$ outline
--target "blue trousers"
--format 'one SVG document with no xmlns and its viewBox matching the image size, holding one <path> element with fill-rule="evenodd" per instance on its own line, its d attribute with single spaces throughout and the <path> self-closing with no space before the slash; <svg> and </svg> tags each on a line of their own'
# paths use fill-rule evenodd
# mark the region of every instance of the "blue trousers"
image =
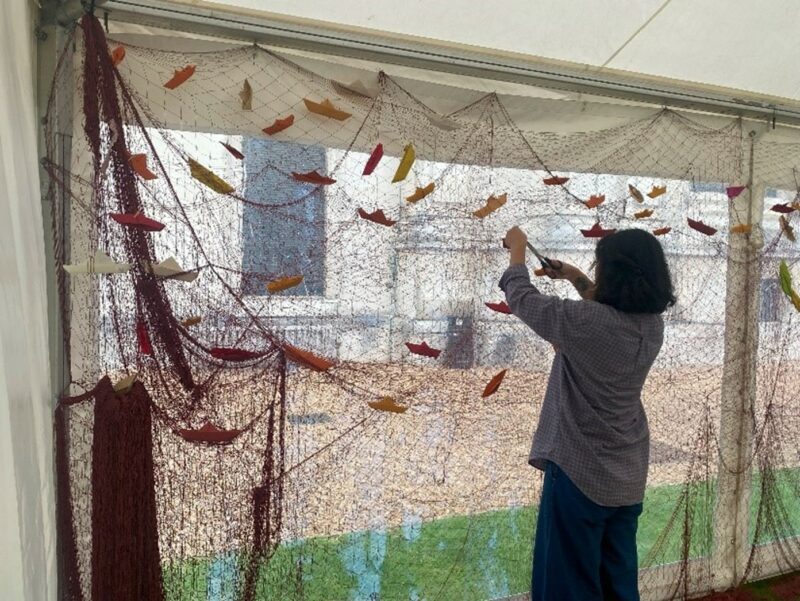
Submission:
<svg viewBox="0 0 800 601">
<path fill-rule="evenodd" d="M 639 601 L 636 538 L 638 518 L 642 511 L 642 504 L 619 507 L 607 507 L 596 504 L 584 495 L 556 464 L 549 462 L 546 467 L 544 485 L 540 503 L 534 550 L 531 601 Z"/>
</svg>

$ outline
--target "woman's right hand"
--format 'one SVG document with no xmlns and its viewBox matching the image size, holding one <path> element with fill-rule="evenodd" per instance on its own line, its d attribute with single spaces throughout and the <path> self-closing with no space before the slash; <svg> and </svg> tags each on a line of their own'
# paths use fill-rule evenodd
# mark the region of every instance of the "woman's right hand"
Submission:
<svg viewBox="0 0 800 601">
<path fill-rule="evenodd" d="M 570 279 L 575 276 L 578 271 L 576 267 L 570 264 L 554 259 L 550 259 L 551 268 L 544 267 L 543 270 L 544 274 L 552 279 Z"/>
</svg>

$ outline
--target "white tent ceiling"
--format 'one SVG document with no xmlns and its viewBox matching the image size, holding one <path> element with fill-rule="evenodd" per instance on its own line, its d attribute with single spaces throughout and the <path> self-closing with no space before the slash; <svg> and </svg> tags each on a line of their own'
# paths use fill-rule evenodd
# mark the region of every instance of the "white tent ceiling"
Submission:
<svg viewBox="0 0 800 601">
<path fill-rule="evenodd" d="M 215 0 L 219 4 L 382 31 L 571 62 L 589 66 L 594 73 L 608 68 L 791 99 L 800 99 L 800 71 L 794 67 L 800 59 L 800 48 L 796 35 L 800 25 L 800 5 L 794 0 L 772 0 L 763 3 L 750 0 L 535 0 L 496 0 L 490 3 L 461 0 L 430 2 L 423 0 L 340 0 L 328 2 L 313 0 Z M 190 0 L 181 0 L 190 4 L 201 4 Z"/>
</svg>

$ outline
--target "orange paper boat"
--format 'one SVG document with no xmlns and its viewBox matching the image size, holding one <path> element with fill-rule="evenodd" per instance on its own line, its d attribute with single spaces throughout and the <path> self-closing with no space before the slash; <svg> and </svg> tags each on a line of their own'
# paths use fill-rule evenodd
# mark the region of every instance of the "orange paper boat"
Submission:
<svg viewBox="0 0 800 601">
<path fill-rule="evenodd" d="M 730 231 L 733 233 L 742 234 L 746 234 L 751 233 L 752 229 L 752 224 L 738 224 L 733 226 L 732 226 Z"/>
<path fill-rule="evenodd" d="M 615 233 L 617 229 L 604 229 L 597 221 L 590 229 L 586 230 L 582 229 L 580 230 L 583 236 L 589 238 L 602 238 L 608 235 Z"/>
<path fill-rule="evenodd" d="M 487 200 L 485 205 L 473 212 L 474 217 L 484 218 L 504 205 L 507 201 L 507 192 L 499 196 L 491 195 Z"/>
<path fill-rule="evenodd" d="M 291 276 L 282 278 L 269 282 L 266 287 L 268 291 L 272 294 L 298 286 L 303 280 L 302 274 L 297 276 Z"/>
<path fill-rule="evenodd" d="M 195 73 L 196 65 L 190 65 L 180 70 L 176 70 L 172 78 L 163 85 L 169 89 L 174 89 L 186 82 Z"/>
<path fill-rule="evenodd" d="M 385 226 L 390 227 L 396 224 L 397 220 L 391 220 L 385 215 L 381 209 L 379 209 L 371 213 L 367 213 L 363 208 L 359 208 L 358 213 L 361 218 Z"/>
<path fill-rule="evenodd" d="M 563 185 L 568 182 L 570 178 L 566 177 L 553 176 L 548 178 L 543 179 L 543 183 L 548 186 Z"/>
<path fill-rule="evenodd" d="M 225 430 L 213 425 L 207 421 L 200 429 L 180 429 L 179 434 L 187 441 L 218 445 L 231 443 L 241 432 L 241 430 L 235 429 Z"/>
<path fill-rule="evenodd" d="M 436 183 L 432 182 L 424 187 L 417 187 L 414 193 L 406 197 L 406 201 L 411 203 L 415 203 L 424 198 L 433 192 L 435 188 L 435 184 Z"/>
<path fill-rule="evenodd" d="M 508 314 L 512 314 L 511 310 L 507 304 L 503 301 L 498 303 L 494 303 L 486 302 L 485 305 L 492 310 L 501 313 Z"/>
<path fill-rule="evenodd" d="M 628 186 L 629 192 L 631 196 L 635 200 L 640 203 L 644 202 L 644 198 L 642 193 L 633 185 L 629 184 Z"/>
<path fill-rule="evenodd" d="M 285 354 L 290 360 L 316 371 L 327 371 L 335 363 L 323 357 L 320 357 L 308 351 L 300 349 L 288 344 L 284 344 L 283 349 Z"/>
<path fill-rule="evenodd" d="M 243 153 L 234 147 L 224 142 L 220 142 L 228 151 L 231 155 L 240 160 L 244 159 Z"/>
<path fill-rule="evenodd" d="M 180 322 L 183 327 L 190 327 L 198 324 L 202 321 L 202 317 L 198 316 L 192 316 Z"/>
<path fill-rule="evenodd" d="M 310 172 L 304 173 L 292 172 L 292 177 L 297 181 L 319 185 L 329 185 L 335 183 L 336 180 L 320 174 L 315 170 Z"/>
<path fill-rule="evenodd" d="M 495 375 L 487 384 L 482 394 L 482 397 L 485 398 L 495 393 L 499 388 L 506 374 L 507 370 L 505 369 Z"/>
<path fill-rule="evenodd" d="M 351 117 L 351 113 L 346 112 L 339 109 L 327 98 L 320 102 L 315 102 L 305 98 L 303 100 L 306 107 L 310 112 L 340 121 L 343 121 Z"/>
<path fill-rule="evenodd" d="M 652 233 L 656 236 L 660 236 L 668 234 L 671 230 L 673 228 L 669 227 L 664 227 L 662 228 L 654 229 Z"/>
<path fill-rule="evenodd" d="M 375 410 L 394 413 L 401 414 L 407 411 L 408 407 L 399 404 L 391 397 L 385 396 L 380 399 L 375 401 L 368 401 L 368 405 Z"/>
<path fill-rule="evenodd" d="M 654 210 L 652 209 L 644 209 L 640 211 L 635 213 L 634 214 L 634 218 L 637 219 L 642 219 L 650 217 L 653 214 Z"/>
<path fill-rule="evenodd" d="M 294 116 L 295 115 L 291 114 L 286 117 L 282 119 L 276 119 L 273 124 L 269 126 L 262 129 L 264 133 L 271 136 L 276 134 L 284 130 L 293 125 L 294 121 Z"/>
<path fill-rule="evenodd" d="M 595 208 L 601 204 L 605 201 L 605 195 L 593 195 L 585 202 L 585 206 L 590 209 Z"/>
<path fill-rule="evenodd" d="M 137 174 L 145 180 L 152 180 L 157 178 L 157 175 L 150 171 L 147 166 L 147 155 L 142 153 L 130 155 L 129 160 L 130 165 Z"/>
<path fill-rule="evenodd" d="M 693 229 L 699 232 L 709 236 L 714 235 L 718 230 L 698 220 L 694 220 L 687 218 L 688 225 Z"/>
<path fill-rule="evenodd" d="M 652 199 L 656 198 L 666 193 L 667 187 L 665 186 L 656 186 L 654 185 L 651 190 L 651 191 L 646 195 Z"/>
<path fill-rule="evenodd" d="M 124 46 L 117 46 L 111 53 L 111 60 L 114 67 L 118 66 L 122 62 L 125 57 L 126 53 Z"/>
</svg>

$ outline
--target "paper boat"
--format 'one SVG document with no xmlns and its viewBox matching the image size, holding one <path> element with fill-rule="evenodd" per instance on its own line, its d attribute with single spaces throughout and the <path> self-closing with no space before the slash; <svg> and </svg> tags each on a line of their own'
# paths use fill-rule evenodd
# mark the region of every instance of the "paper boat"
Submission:
<svg viewBox="0 0 800 601">
<path fill-rule="evenodd" d="M 129 155 L 128 161 L 130 165 L 137 174 L 145 180 L 152 180 L 157 178 L 157 175 L 148 169 L 147 164 L 147 155 L 143 153 Z"/>
<path fill-rule="evenodd" d="M 729 199 L 734 199 L 740 195 L 748 186 L 731 186 L 726 188 L 726 193 Z"/>
<path fill-rule="evenodd" d="M 582 229 L 580 230 L 583 236 L 589 238 L 602 238 L 608 235 L 615 233 L 617 229 L 604 229 L 597 221 L 590 229 L 586 230 Z"/>
<path fill-rule="evenodd" d="M 667 188 L 665 184 L 665 186 L 656 186 L 654 185 L 651 190 L 651 191 L 647 193 L 647 196 L 653 199 L 658 197 L 666 193 Z"/>
<path fill-rule="evenodd" d="M 199 181 L 214 191 L 221 194 L 229 194 L 235 191 L 234 187 L 225 181 L 210 170 L 193 159 L 189 158 L 188 161 L 192 177 Z"/>
<path fill-rule="evenodd" d="M 118 46 L 112 51 L 110 55 L 113 66 L 116 67 L 122 62 L 126 54 L 126 49 L 122 46 Z"/>
<path fill-rule="evenodd" d="M 424 187 L 417 187 L 414 193 L 406 197 L 406 201 L 411 203 L 415 203 L 424 198 L 433 192 L 435 188 L 435 184 L 436 183 L 432 182 Z"/>
<path fill-rule="evenodd" d="M 389 219 L 380 208 L 372 213 L 367 213 L 363 208 L 359 208 L 358 213 L 361 218 L 382 225 L 389 227 L 395 225 L 398 221 Z"/>
<path fill-rule="evenodd" d="M 718 230 L 698 220 L 694 220 L 687 218 L 688 225 L 693 229 L 699 232 L 709 236 L 714 235 Z"/>
<path fill-rule="evenodd" d="M 164 229 L 165 225 L 157 221 L 147 217 L 140 213 L 131 214 L 119 213 L 111 213 L 110 217 L 120 224 L 137 229 L 156 232 Z"/>
<path fill-rule="evenodd" d="M 794 230 L 785 216 L 781 215 L 779 219 L 780 226 L 783 233 L 791 242 L 795 242 L 796 238 L 795 237 Z"/>
<path fill-rule="evenodd" d="M 378 143 L 370 155 L 365 165 L 362 175 L 371 175 L 374 171 L 383 156 L 384 152 L 382 144 Z"/>
<path fill-rule="evenodd" d="M 310 112 L 336 120 L 343 121 L 352 116 L 351 113 L 346 112 L 339 109 L 327 98 L 320 102 L 315 102 L 305 98 L 303 100 L 306 107 Z"/>
<path fill-rule="evenodd" d="M 97 251 L 94 256 L 80 263 L 63 265 L 64 270 L 73 275 L 85 273 L 88 274 L 101 274 L 124 273 L 130 270 L 130 264 L 115 262 L 102 251 Z"/>
<path fill-rule="evenodd" d="M 242 110 L 248 111 L 252 111 L 252 97 L 253 95 L 252 88 L 248 80 L 246 77 L 243 83 L 242 89 L 239 93 L 239 97 L 241 101 Z"/>
<path fill-rule="evenodd" d="M 553 176 L 548 178 L 543 179 L 543 184 L 550 186 L 559 185 L 563 185 L 569 181 L 570 177 L 563 177 Z"/>
<path fill-rule="evenodd" d="M 229 347 L 214 347 L 210 349 L 209 353 L 214 357 L 221 360 L 233 362 L 240 362 L 255 359 L 262 357 L 264 353 Z"/>
<path fill-rule="evenodd" d="M 473 216 L 480 218 L 484 218 L 506 204 L 507 200 L 507 192 L 499 196 L 491 195 L 487 200 L 484 206 L 474 211 Z"/>
<path fill-rule="evenodd" d="M 376 96 L 376 92 L 370 89 L 360 80 L 356 80 L 347 84 L 335 81 L 332 82 L 334 89 L 341 94 L 350 94 L 367 98 L 373 98 Z"/>
<path fill-rule="evenodd" d="M 795 208 L 789 205 L 784 203 L 785 204 L 776 204 L 771 207 L 771 211 L 784 214 L 788 214 L 794 212 Z"/>
<path fill-rule="evenodd" d="M 243 153 L 234 147 L 224 142 L 220 142 L 228 151 L 229 153 L 237 159 L 241 160 L 245 159 Z"/>
<path fill-rule="evenodd" d="M 193 442 L 199 442 L 209 444 L 227 444 L 233 441 L 241 432 L 241 430 L 235 429 L 226 430 L 219 428 L 207 421 L 200 429 L 180 429 L 179 433 L 185 440 Z"/>
<path fill-rule="evenodd" d="M 642 193 L 633 185 L 629 184 L 628 186 L 629 192 L 631 196 L 635 200 L 640 203 L 644 203 L 644 198 Z"/>
<path fill-rule="evenodd" d="M 320 174 L 316 170 L 310 172 L 304 173 L 292 172 L 292 177 L 297 181 L 319 185 L 329 185 L 335 183 L 336 180 Z"/>
<path fill-rule="evenodd" d="M 124 394 L 130 391 L 136 381 L 137 381 L 138 375 L 137 373 L 133 373 L 121 379 L 113 384 L 113 389 L 116 393 L 120 394 Z"/>
<path fill-rule="evenodd" d="M 300 349 L 289 344 L 284 344 L 283 347 L 284 352 L 288 359 L 316 371 L 326 371 L 335 364 L 332 361 L 316 355 L 308 351 Z"/>
<path fill-rule="evenodd" d="M 262 129 L 264 133 L 271 136 L 276 134 L 284 130 L 293 125 L 294 121 L 294 116 L 295 115 L 291 114 L 286 117 L 282 119 L 276 119 L 273 124 L 269 126 Z"/>
<path fill-rule="evenodd" d="M 495 375 L 487 384 L 482 394 L 482 397 L 485 398 L 492 395 L 498 390 L 506 374 L 507 370 L 504 369 Z"/>
<path fill-rule="evenodd" d="M 595 208 L 601 204 L 605 201 L 605 195 L 593 195 L 585 202 L 585 206 L 590 209 Z"/>
<path fill-rule="evenodd" d="M 413 144 L 407 144 L 404 148 L 404 154 L 392 179 L 392 183 L 400 182 L 406 178 L 415 160 L 415 149 Z"/>
<path fill-rule="evenodd" d="M 650 217 L 653 214 L 654 210 L 652 209 L 644 209 L 640 211 L 635 213 L 634 214 L 634 218 L 638 220 L 638 219 L 642 219 Z"/>
<path fill-rule="evenodd" d="M 419 344 L 411 343 L 405 343 L 407 347 L 411 353 L 423 356 L 434 358 L 438 358 L 441 352 L 441 350 L 433 348 L 427 345 L 427 343 L 423 341 L 423 342 Z"/>
<path fill-rule="evenodd" d="M 272 294 L 298 286 L 304 279 L 302 275 L 292 276 L 282 278 L 269 282 L 266 287 L 268 291 Z"/>
<path fill-rule="evenodd" d="M 659 236 L 668 234 L 671 230 L 673 228 L 669 227 L 662 227 L 664 228 L 659 228 L 652 231 L 652 232 L 655 236 Z"/>
<path fill-rule="evenodd" d="M 492 303 L 488 302 L 484 303 L 487 307 L 494 311 L 501 313 L 508 314 L 512 314 L 511 310 L 507 304 L 503 301 L 497 303 Z"/>
<path fill-rule="evenodd" d="M 376 410 L 381 411 L 401 414 L 407 411 L 408 407 L 399 404 L 391 397 L 385 396 L 380 399 L 375 401 L 368 401 L 367 405 Z"/>
<path fill-rule="evenodd" d="M 460 127 L 459 123 L 447 117 L 436 115 L 428 115 L 427 118 L 428 120 L 433 126 L 446 131 L 454 131 Z"/>
<path fill-rule="evenodd" d="M 170 89 L 174 89 L 186 82 L 195 72 L 196 66 L 194 65 L 190 65 L 180 70 L 176 70 L 172 78 L 164 84 L 164 87 Z"/>
<path fill-rule="evenodd" d="M 747 234 L 752 232 L 752 224 L 736 224 L 730 228 L 730 232 L 738 234 Z"/>
<path fill-rule="evenodd" d="M 136 334 L 137 336 L 139 353 L 146 355 L 153 355 L 153 350 L 148 331 L 144 321 L 138 320 L 136 326 Z"/>
<path fill-rule="evenodd" d="M 199 274 L 199 270 L 184 270 L 173 257 L 171 257 L 155 265 L 149 264 L 144 265 L 146 269 L 159 277 L 167 279 L 175 279 L 186 282 L 191 282 L 195 280 Z"/>
<path fill-rule="evenodd" d="M 183 327 L 190 327 L 198 324 L 202 322 L 202 317 L 198 316 L 194 316 L 187 318 L 180 322 Z"/>
</svg>

